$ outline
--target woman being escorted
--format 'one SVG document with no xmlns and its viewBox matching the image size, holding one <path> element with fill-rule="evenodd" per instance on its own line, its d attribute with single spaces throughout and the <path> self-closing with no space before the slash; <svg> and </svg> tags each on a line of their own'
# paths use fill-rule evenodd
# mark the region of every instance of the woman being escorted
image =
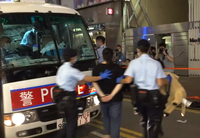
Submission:
<svg viewBox="0 0 200 138">
<path fill-rule="evenodd" d="M 110 79 L 97 81 L 98 82 L 93 83 L 93 85 L 96 89 L 99 96 L 101 100 L 101 108 L 103 115 L 103 123 L 105 130 L 105 138 L 120 138 L 121 114 L 122 116 L 122 101 L 123 97 L 121 89 L 122 88 L 122 84 L 117 84 L 116 81 L 117 78 L 122 76 L 123 72 L 122 68 L 118 65 L 113 63 L 112 58 L 113 60 L 113 50 L 109 48 L 105 48 L 103 51 L 103 56 L 104 62 L 103 62 L 95 67 L 93 71 L 93 76 L 99 76 L 100 73 L 105 71 L 106 70 L 110 70 L 112 74 L 110 77 Z"/>
</svg>

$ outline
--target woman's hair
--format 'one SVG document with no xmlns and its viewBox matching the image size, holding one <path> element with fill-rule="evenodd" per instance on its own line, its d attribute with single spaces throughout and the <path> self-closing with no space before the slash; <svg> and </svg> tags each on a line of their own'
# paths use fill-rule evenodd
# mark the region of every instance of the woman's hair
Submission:
<svg viewBox="0 0 200 138">
<path fill-rule="evenodd" d="M 112 64 L 113 62 L 113 50 L 109 48 L 105 48 L 103 51 L 103 58 L 107 63 L 108 64 Z"/>
</svg>

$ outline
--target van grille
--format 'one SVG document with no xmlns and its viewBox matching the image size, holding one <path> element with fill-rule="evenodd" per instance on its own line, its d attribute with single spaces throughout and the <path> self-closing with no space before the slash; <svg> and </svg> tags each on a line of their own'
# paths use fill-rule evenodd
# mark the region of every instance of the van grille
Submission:
<svg viewBox="0 0 200 138">
<path fill-rule="evenodd" d="M 53 105 L 49 106 L 37 109 L 37 113 L 40 121 L 44 122 L 51 121 L 57 119 L 58 119 L 58 115 L 57 112 L 58 114 L 57 110 L 56 105 Z"/>
<path fill-rule="evenodd" d="M 43 122 L 51 121 L 56 119 L 60 118 L 58 115 L 59 112 L 58 111 L 56 105 L 49 105 L 51 106 L 47 106 L 42 108 L 38 108 L 37 111 L 38 116 L 40 121 Z M 81 112 L 85 110 L 86 106 L 86 98 L 82 98 L 78 100 L 77 101 L 77 106 L 79 107 L 83 107 L 83 110 Z"/>
</svg>

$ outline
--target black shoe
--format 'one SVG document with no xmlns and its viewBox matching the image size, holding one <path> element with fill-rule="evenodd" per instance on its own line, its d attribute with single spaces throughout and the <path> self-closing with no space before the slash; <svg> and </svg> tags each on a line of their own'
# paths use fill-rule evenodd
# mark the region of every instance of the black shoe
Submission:
<svg viewBox="0 0 200 138">
<path fill-rule="evenodd" d="M 164 132 L 161 130 L 158 135 L 158 138 L 162 138 L 164 136 Z"/>
</svg>

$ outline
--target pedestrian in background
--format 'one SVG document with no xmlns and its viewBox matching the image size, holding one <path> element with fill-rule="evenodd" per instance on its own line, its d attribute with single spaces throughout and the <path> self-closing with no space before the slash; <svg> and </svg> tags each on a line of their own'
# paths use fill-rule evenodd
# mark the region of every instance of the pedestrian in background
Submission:
<svg viewBox="0 0 200 138">
<path fill-rule="evenodd" d="M 130 59 L 126 59 L 126 64 L 128 67 L 130 63 Z"/>
<path fill-rule="evenodd" d="M 153 46 L 151 46 L 150 51 L 149 53 L 150 57 L 155 58 L 156 52 L 156 48 Z"/>
<path fill-rule="evenodd" d="M 97 49 L 97 54 L 98 58 L 97 63 L 100 64 L 104 61 L 102 53 L 105 48 L 106 48 L 105 43 L 106 40 L 105 37 L 101 36 L 98 36 L 96 39 L 96 43 L 98 48 Z"/>
<path fill-rule="evenodd" d="M 171 52 L 168 48 L 167 50 L 167 47 L 165 43 L 160 43 L 159 46 L 158 50 L 155 56 L 155 59 L 159 60 L 164 63 L 165 68 L 174 68 L 174 60 L 172 50 Z M 164 71 L 169 72 L 170 72 L 174 73 L 174 69 L 164 69 Z"/>
<path fill-rule="evenodd" d="M 126 55 L 123 54 L 122 50 L 122 46 L 121 45 L 117 45 L 117 47 L 115 51 L 115 55 L 114 62 L 119 65 L 123 65 L 126 64 Z"/>
</svg>

